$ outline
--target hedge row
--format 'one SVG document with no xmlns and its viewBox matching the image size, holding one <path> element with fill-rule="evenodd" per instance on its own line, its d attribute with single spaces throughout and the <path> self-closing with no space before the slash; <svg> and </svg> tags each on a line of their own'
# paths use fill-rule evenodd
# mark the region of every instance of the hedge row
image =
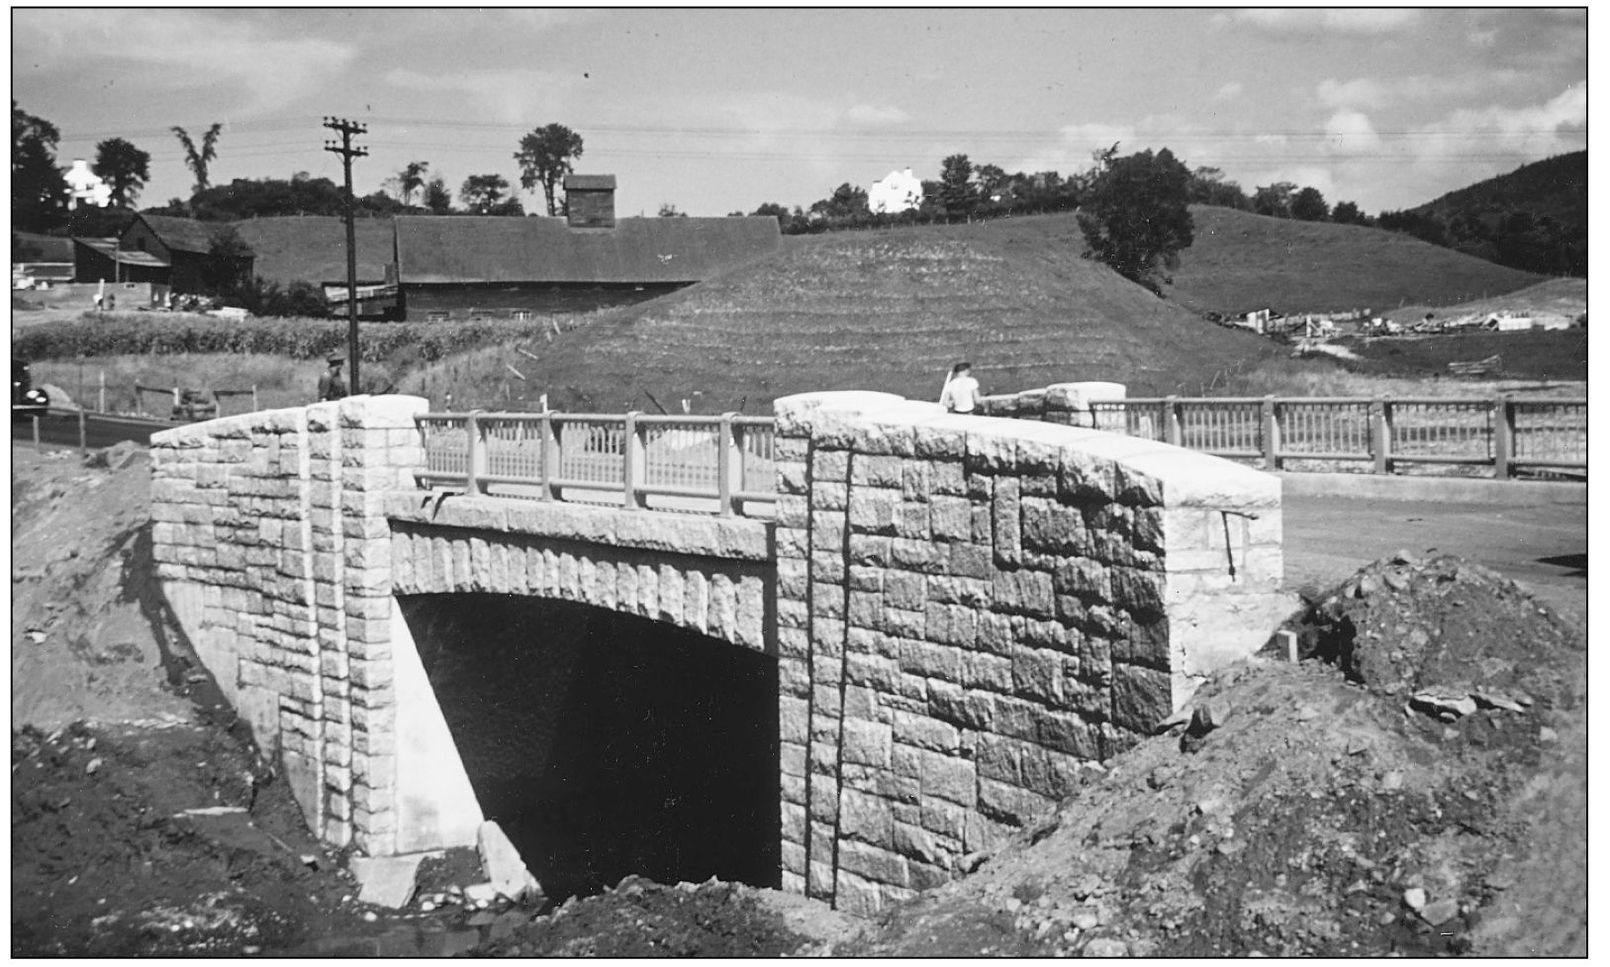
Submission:
<svg viewBox="0 0 1610 967">
<path fill-rule="evenodd" d="M 278 355 L 300 360 L 319 359 L 331 354 L 346 355 L 349 329 L 345 320 L 264 318 L 234 321 L 187 315 L 168 316 L 143 313 L 115 313 L 93 318 L 41 325 L 20 331 L 13 342 L 13 356 L 33 360 L 124 355 L 235 354 Z M 482 345 L 538 337 L 548 323 L 507 320 L 475 320 L 450 323 L 360 323 L 360 349 L 363 361 L 378 362 L 404 357 L 427 362 Z"/>
</svg>

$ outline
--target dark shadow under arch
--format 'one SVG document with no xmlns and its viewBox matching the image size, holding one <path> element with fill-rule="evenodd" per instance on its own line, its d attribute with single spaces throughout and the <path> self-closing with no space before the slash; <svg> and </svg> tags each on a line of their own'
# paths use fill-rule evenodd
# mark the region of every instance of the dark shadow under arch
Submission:
<svg viewBox="0 0 1610 967">
<path fill-rule="evenodd" d="M 775 658 L 652 620 L 568 602 L 499 594 L 437 594 L 398 597 L 399 603 L 483 811 L 504 828 L 551 899 L 596 892 L 633 873 L 665 882 L 718 878 L 774 887 L 779 881 L 777 666 Z"/>
</svg>

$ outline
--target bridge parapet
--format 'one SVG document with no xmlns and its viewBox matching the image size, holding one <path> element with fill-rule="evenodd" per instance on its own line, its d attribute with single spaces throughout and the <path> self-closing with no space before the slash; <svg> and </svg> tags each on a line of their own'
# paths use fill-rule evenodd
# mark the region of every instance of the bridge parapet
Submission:
<svg viewBox="0 0 1610 967">
<path fill-rule="evenodd" d="M 839 908 L 862 914 L 953 876 L 967 854 L 983 850 L 1073 789 L 1080 771 L 1135 741 L 1182 702 L 1210 670 L 1257 647 L 1294 602 L 1278 590 L 1282 578 L 1280 484 L 1275 477 L 1175 447 L 1068 426 L 945 414 L 937 406 L 874 393 L 823 393 L 776 401 L 779 493 L 776 522 L 784 887 L 834 901 Z"/>
</svg>

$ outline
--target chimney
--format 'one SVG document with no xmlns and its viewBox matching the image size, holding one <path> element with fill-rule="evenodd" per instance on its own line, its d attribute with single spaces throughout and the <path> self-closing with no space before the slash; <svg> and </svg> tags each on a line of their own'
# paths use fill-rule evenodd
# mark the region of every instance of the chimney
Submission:
<svg viewBox="0 0 1610 967">
<path fill-rule="evenodd" d="M 616 188 L 616 178 L 612 175 L 587 175 L 569 174 L 564 179 L 568 216 L 568 226 L 573 229 L 586 228 L 613 229 L 616 225 L 614 195 Z"/>
</svg>

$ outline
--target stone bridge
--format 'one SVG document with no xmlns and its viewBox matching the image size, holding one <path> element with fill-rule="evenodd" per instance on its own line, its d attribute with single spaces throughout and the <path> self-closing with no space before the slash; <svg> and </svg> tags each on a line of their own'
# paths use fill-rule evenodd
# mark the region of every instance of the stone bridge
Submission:
<svg viewBox="0 0 1610 967">
<path fill-rule="evenodd" d="M 427 599 L 486 610 L 488 602 L 543 598 L 638 619 L 748 654 L 774 683 L 775 736 L 765 738 L 760 789 L 774 791 L 762 833 L 776 869 L 759 879 L 863 914 L 945 880 L 1068 793 L 1084 770 L 1132 744 L 1181 704 L 1210 670 L 1258 649 L 1295 602 L 1282 592 L 1280 481 L 1267 474 L 1177 447 L 1055 423 L 944 414 L 937 406 L 877 393 L 817 393 L 779 399 L 776 408 L 776 513 L 772 521 L 425 491 L 418 397 L 371 397 L 230 417 L 153 436 L 153 543 L 159 579 L 178 623 L 266 752 L 277 756 L 311 827 L 327 842 L 377 855 L 470 844 L 484 811 L 421 655 L 439 650 L 410 619 L 410 603 Z M 582 652 L 608 652 L 611 640 L 585 639 Z"/>
</svg>

